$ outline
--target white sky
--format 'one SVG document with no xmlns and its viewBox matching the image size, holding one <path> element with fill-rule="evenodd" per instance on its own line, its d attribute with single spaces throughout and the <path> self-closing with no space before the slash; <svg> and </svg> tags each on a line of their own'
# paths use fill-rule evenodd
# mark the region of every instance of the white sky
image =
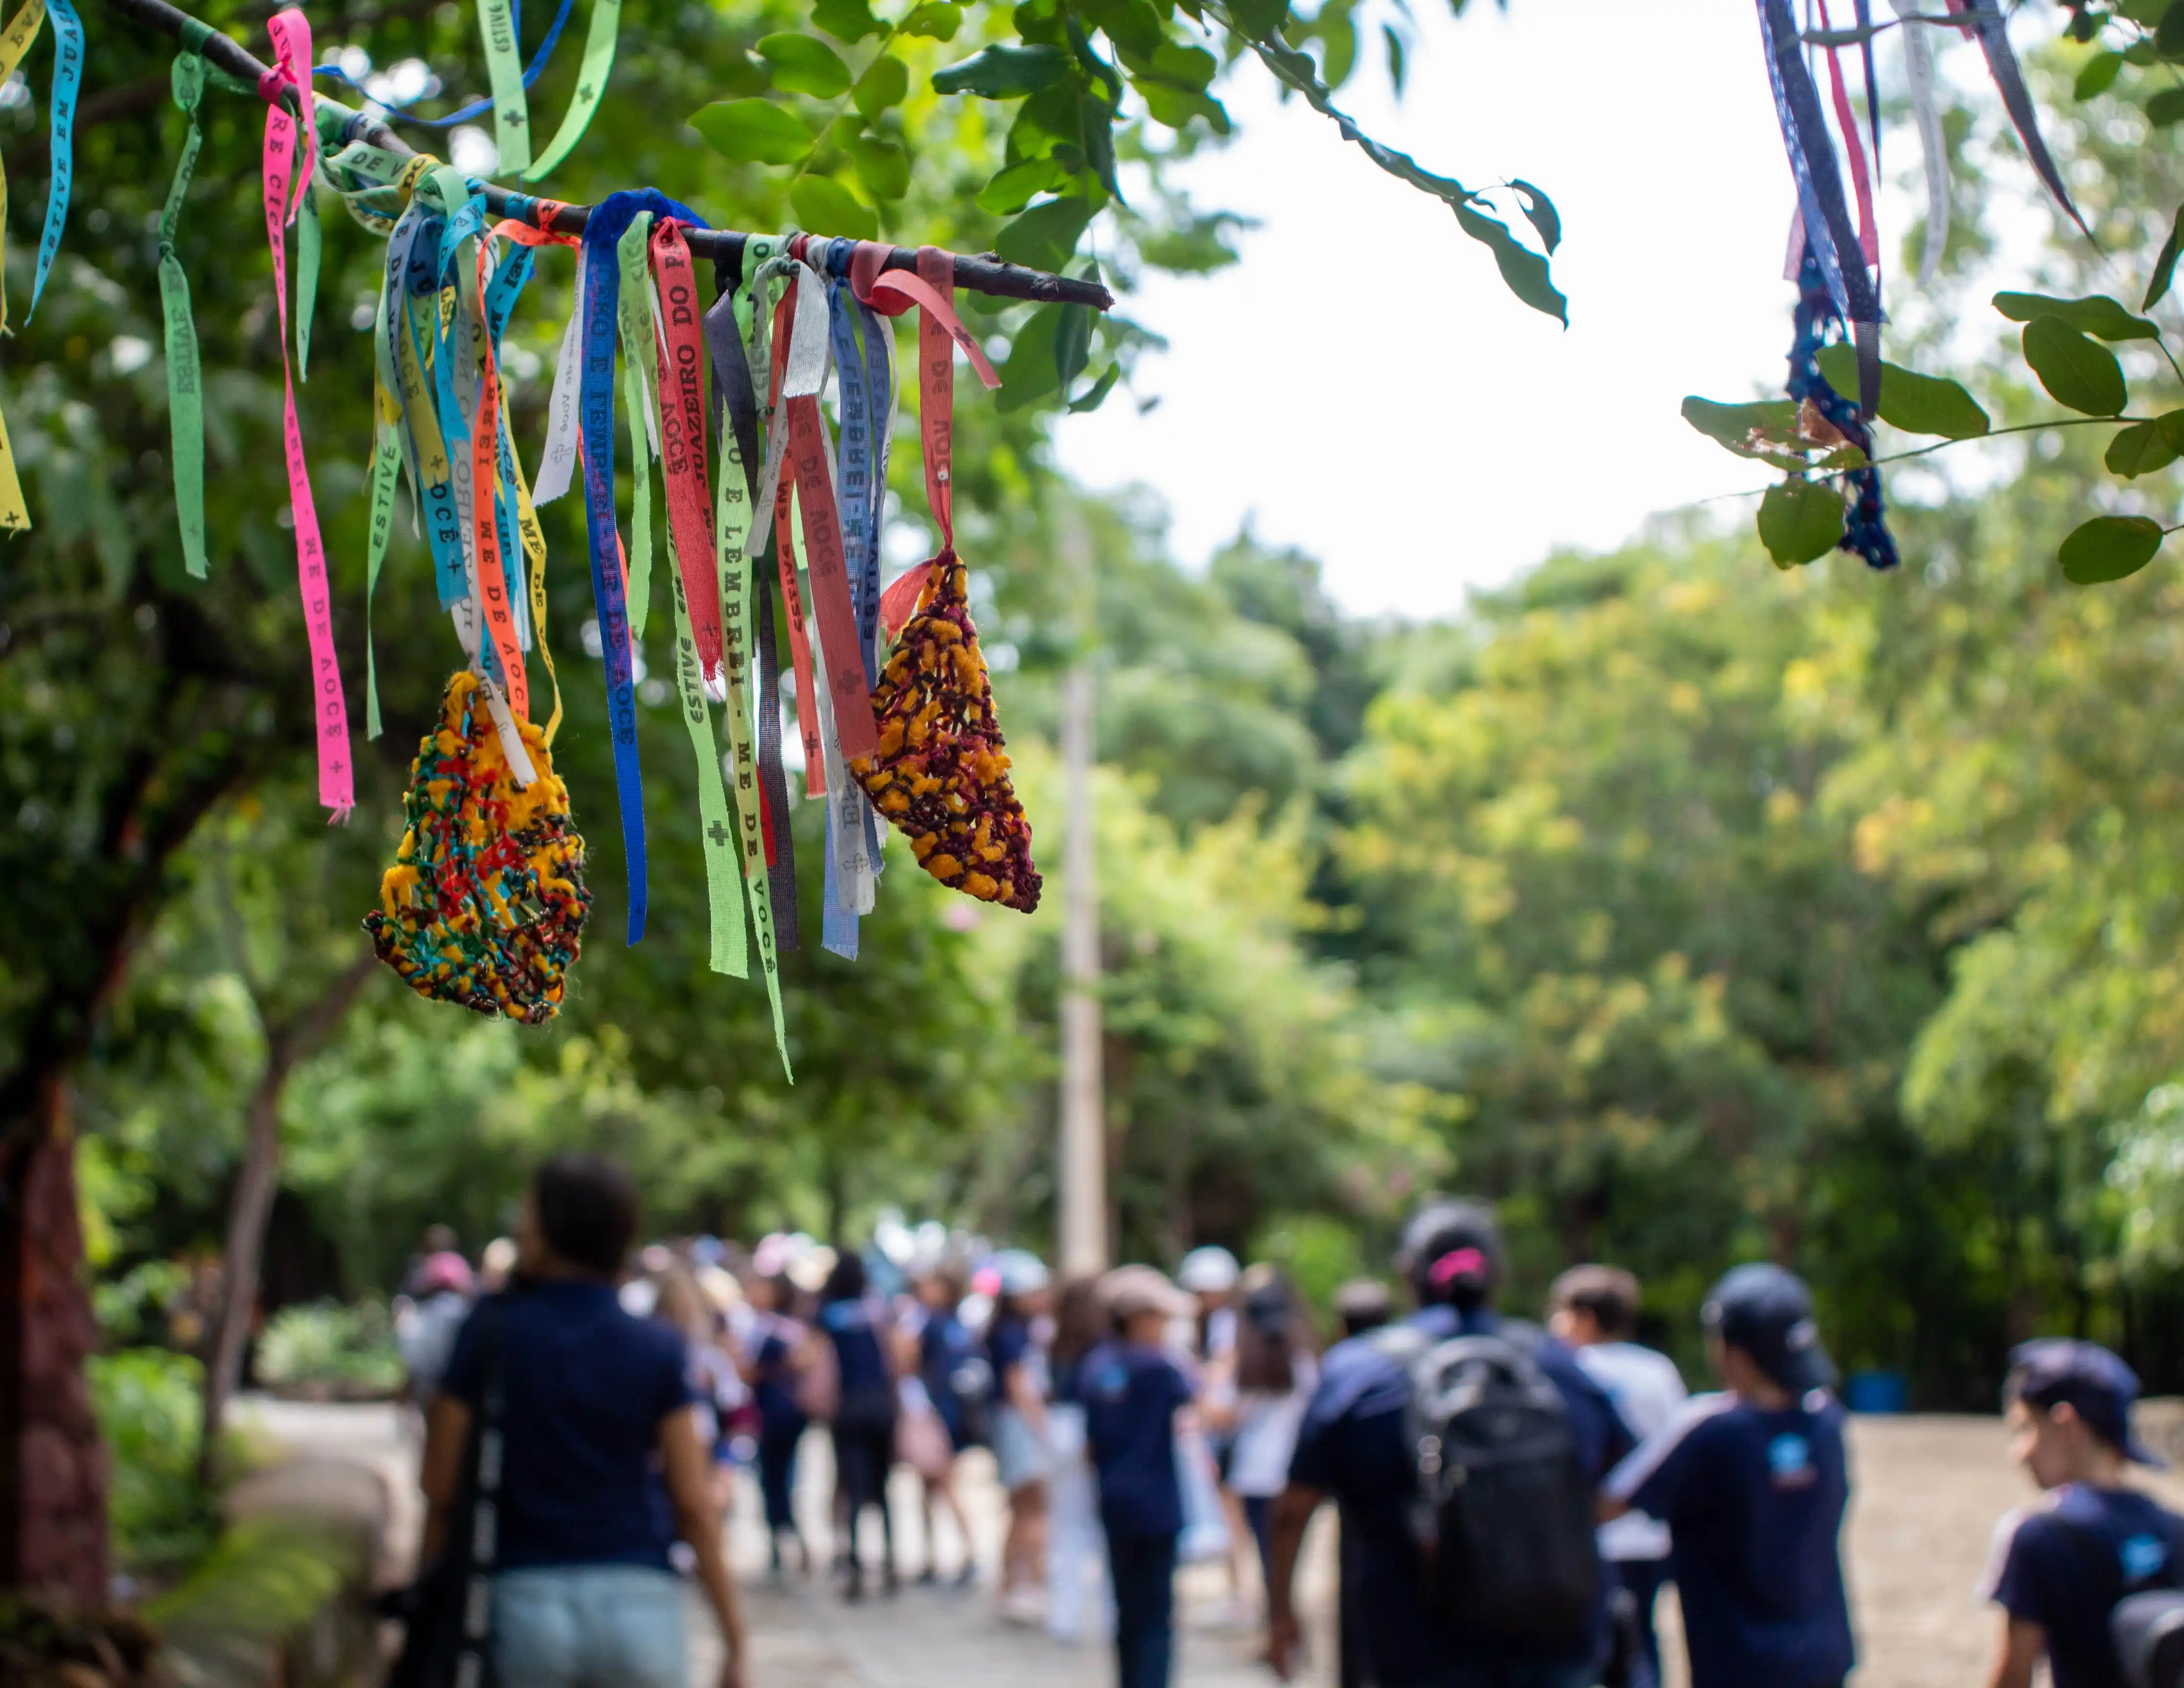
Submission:
<svg viewBox="0 0 2184 1688">
<path fill-rule="evenodd" d="M 1678 415 L 1686 393 L 1737 401 L 1780 384 L 1794 292 L 1780 277 L 1793 197 L 1750 0 L 1517 0 L 1506 18 L 1482 0 L 1457 24 L 1440 0 L 1418 0 L 1424 35 L 1402 103 L 1391 102 L 1374 25 L 1342 105 L 1376 136 L 1468 184 L 1522 176 L 1552 196 L 1564 224 L 1555 279 L 1570 300 L 1568 332 L 1507 293 L 1486 249 L 1462 235 L 1445 206 L 1384 175 L 1301 101 L 1277 102 L 1270 77 L 1244 66 L 1225 95 L 1245 143 L 1194 164 L 1187 178 L 1201 203 L 1253 214 L 1263 226 L 1240 237 L 1243 263 L 1202 280 L 1150 277 L 1127 307 L 1172 347 L 1140 365 L 1140 386 L 1163 402 L 1141 418 L 1123 395 L 1059 430 L 1063 465 L 1094 487 L 1144 482 L 1168 504 L 1177 555 L 1194 565 L 1248 520 L 1264 541 L 1299 545 L 1323 560 L 1330 592 L 1351 610 L 1429 616 L 1457 609 L 1468 586 L 1498 584 L 1558 544 L 1613 546 L 1653 511 L 1763 483 L 1766 475 L 1694 433 Z M 1892 131 L 1896 146 L 1916 149 L 1907 124 Z"/>
</svg>

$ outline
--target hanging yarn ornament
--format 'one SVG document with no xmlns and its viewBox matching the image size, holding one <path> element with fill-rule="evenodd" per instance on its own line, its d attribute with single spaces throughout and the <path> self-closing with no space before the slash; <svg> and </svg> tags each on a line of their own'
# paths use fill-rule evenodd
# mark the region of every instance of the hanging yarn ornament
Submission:
<svg viewBox="0 0 2184 1688">
<path fill-rule="evenodd" d="M 466 670 L 453 676 L 445 691 L 440 724 L 421 741 L 404 804 L 409 822 L 395 861 L 382 879 L 382 907 L 364 919 L 376 953 L 420 994 L 536 1025 L 554 1018 L 563 998 L 591 900 L 583 883 L 584 843 L 571 825 L 566 786 L 553 773 L 544 734 L 530 722 L 519 727 L 538 777 L 526 788 L 517 785 L 477 677 Z"/>
<path fill-rule="evenodd" d="M 1855 403 L 1836 393 L 1821 374 L 1817 359 L 1829 323 L 1841 324 L 1810 242 L 1804 248 L 1798 273 L 1799 298 L 1795 314 L 1795 339 L 1789 357 L 1788 395 L 1814 409 L 1847 440 L 1870 456 L 1873 447 L 1871 434 Z M 1845 472 L 1844 479 L 1851 495 L 1843 534 L 1836 548 L 1859 555 L 1875 570 L 1895 568 L 1899 560 L 1895 543 L 1887 527 L 1879 469 L 1869 466 Z"/>
<path fill-rule="evenodd" d="M 1043 880 L 1032 861 L 1030 826 L 1009 778 L 1010 761 L 995 714 L 988 670 L 968 610 L 967 568 L 950 548 L 933 561 L 922 600 L 894 643 L 872 699 L 879 734 L 878 755 L 849 758 L 848 766 L 880 813 L 910 838 L 920 865 L 944 884 L 1028 913 L 1037 908 Z"/>
</svg>

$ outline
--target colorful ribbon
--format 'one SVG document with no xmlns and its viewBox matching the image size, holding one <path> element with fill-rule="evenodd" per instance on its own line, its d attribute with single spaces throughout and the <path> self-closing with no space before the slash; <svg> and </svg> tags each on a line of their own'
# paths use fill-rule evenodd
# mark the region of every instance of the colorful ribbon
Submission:
<svg viewBox="0 0 2184 1688">
<path fill-rule="evenodd" d="M 205 533 L 203 423 L 199 346 L 194 328 L 190 289 L 175 245 L 181 214 L 203 141 L 198 110 L 206 76 L 201 50 L 192 47 L 176 56 L 171 70 L 172 97 L 187 118 L 187 134 L 160 218 L 158 270 L 163 313 L 163 333 L 170 420 L 170 453 L 178 524 L 187 573 L 200 580 L 209 576 Z M 369 717 L 376 719 L 376 697 L 368 692 Z"/>
<path fill-rule="evenodd" d="M 32 302 L 25 320 L 33 318 L 64 230 L 71 194 L 73 170 L 72 133 L 84 58 L 84 36 L 81 22 L 70 0 L 47 0 L 57 48 L 51 97 L 48 200 L 35 270 Z"/>
</svg>

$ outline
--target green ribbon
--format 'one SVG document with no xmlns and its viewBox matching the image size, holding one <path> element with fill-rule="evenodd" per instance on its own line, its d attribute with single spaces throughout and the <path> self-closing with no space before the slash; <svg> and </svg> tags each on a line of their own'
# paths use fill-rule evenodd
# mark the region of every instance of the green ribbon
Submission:
<svg viewBox="0 0 2184 1688">
<path fill-rule="evenodd" d="M 546 149 L 521 172 L 523 181 L 538 182 L 555 170 L 582 137 L 601 99 L 614 63 L 621 0 L 594 0 L 577 88 L 567 112 Z"/>
<path fill-rule="evenodd" d="M 172 97 L 188 119 L 187 134 L 160 219 L 158 269 L 162 304 L 170 426 L 171 457 L 178 521 L 187 571 L 195 579 L 208 577 L 204 515 L 202 370 L 187 279 L 175 248 L 181 214 L 203 141 L 198 111 L 206 77 L 202 53 L 194 47 L 176 56 L 172 67 Z"/>
<path fill-rule="evenodd" d="M 315 201 L 315 175 L 306 181 L 300 200 L 298 215 L 295 332 L 298 354 L 297 379 L 299 383 L 307 380 L 310 331 L 321 266 L 322 231 Z"/>
<path fill-rule="evenodd" d="M 710 936 L 709 964 L 712 971 L 740 978 L 748 978 L 749 962 L 738 860 L 739 840 L 729 809 L 706 694 L 701 676 L 685 589 L 680 570 L 670 567 L 676 626 L 677 670 L 682 710 L 696 760 L 703 848 L 707 883 Z"/>
<path fill-rule="evenodd" d="M 367 671 L 366 679 L 366 738 L 376 739 L 382 735 L 382 727 L 376 678 L 376 655 L 372 628 L 373 601 L 394 518 L 395 497 L 402 460 L 396 427 L 378 414 L 381 409 L 376 386 L 375 393 L 375 428 L 376 441 L 371 482 L 371 505 L 368 542 L 366 615 Z"/>
<path fill-rule="evenodd" d="M 616 250 L 619 270 L 618 321 L 624 363 L 623 387 L 632 443 L 633 500 L 632 540 L 627 561 L 629 587 L 627 612 L 632 640 L 642 640 L 648 616 L 652 555 L 650 461 L 656 444 L 655 415 L 646 371 L 650 368 L 655 331 L 651 309 L 652 286 L 646 259 L 652 214 L 638 211 L 618 242 Z"/>
<path fill-rule="evenodd" d="M 496 140 L 501 169 L 515 173 L 527 170 L 531 161 L 527 103 L 511 0 L 478 0 L 477 10 L 494 110 Z"/>
</svg>

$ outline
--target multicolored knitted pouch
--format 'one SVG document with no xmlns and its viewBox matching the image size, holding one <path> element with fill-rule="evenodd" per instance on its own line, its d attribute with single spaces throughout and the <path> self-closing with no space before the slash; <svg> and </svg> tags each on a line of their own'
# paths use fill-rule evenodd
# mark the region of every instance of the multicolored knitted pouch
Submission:
<svg viewBox="0 0 2184 1688">
<path fill-rule="evenodd" d="M 967 569 L 951 548 L 933 560 L 918 608 L 901 629 L 872 698 L 880 735 L 877 756 L 851 758 L 848 766 L 882 816 L 909 837 L 920 865 L 944 884 L 1028 913 L 1038 905 L 1043 882 L 1031 859 L 1031 828 L 1009 777 L 1010 763 L 995 714 L 988 670 L 968 610 Z"/>
<path fill-rule="evenodd" d="M 482 1014 L 543 1024 L 558 1013 L 589 906 L 583 880 L 584 843 L 571 825 L 566 788 L 553 772 L 543 734 L 529 722 L 518 728 L 538 777 L 528 788 L 518 788 L 477 677 L 463 671 L 447 684 L 440 725 L 421 742 L 405 802 L 409 827 L 382 885 L 382 906 L 363 921 L 377 954 L 421 994 L 460 1004 Z"/>
</svg>

